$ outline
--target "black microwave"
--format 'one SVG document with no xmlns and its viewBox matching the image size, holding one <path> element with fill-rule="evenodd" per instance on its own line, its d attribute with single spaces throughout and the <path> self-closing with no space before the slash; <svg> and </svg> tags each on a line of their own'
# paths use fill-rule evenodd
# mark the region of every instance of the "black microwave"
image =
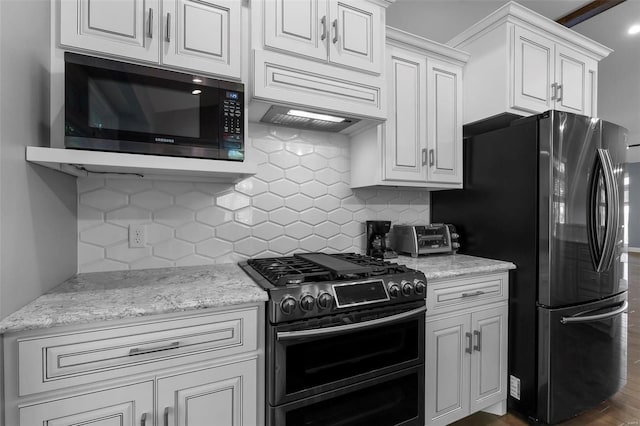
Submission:
<svg viewBox="0 0 640 426">
<path fill-rule="evenodd" d="M 205 76 L 188 74 L 65 52 L 65 144 L 67 148 L 239 161 L 244 161 L 244 84 L 217 80 Z"/>
</svg>

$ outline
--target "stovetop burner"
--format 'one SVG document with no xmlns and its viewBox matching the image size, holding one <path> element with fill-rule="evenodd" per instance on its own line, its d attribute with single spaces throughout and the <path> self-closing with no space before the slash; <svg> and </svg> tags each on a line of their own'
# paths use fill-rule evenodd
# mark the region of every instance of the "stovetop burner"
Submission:
<svg viewBox="0 0 640 426">
<path fill-rule="evenodd" d="M 353 253 L 335 254 L 313 253 L 305 253 L 287 257 L 249 259 L 246 263 L 258 272 L 271 284 L 277 287 L 314 282 L 350 280 L 375 276 L 405 272 L 409 270 L 406 266 L 374 258 Z"/>
</svg>

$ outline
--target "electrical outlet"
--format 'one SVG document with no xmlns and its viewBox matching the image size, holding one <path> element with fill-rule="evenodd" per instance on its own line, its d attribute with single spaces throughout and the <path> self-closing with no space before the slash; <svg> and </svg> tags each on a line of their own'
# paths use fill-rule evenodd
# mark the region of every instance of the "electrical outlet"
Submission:
<svg viewBox="0 0 640 426">
<path fill-rule="evenodd" d="M 145 225 L 137 224 L 130 224 L 129 227 L 129 248 L 140 248 L 145 247 L 146 243 L 146 229 Z"/>
</svg>

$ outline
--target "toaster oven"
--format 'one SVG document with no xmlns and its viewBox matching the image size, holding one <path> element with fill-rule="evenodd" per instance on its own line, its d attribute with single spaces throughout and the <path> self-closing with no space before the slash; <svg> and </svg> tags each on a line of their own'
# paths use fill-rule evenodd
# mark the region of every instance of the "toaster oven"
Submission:
<svg viewBox="0 0 640 426">
<path fill-rule="evenodd" d="M 424 255 L 440 253 L 455 253 L 460 246 L 458 241 L 459 236 L 454 225 L 438 223 L 439 224 L 419 225 L 394 225 L 392 231 L 391 240 L 393 249 L 399 253 L 409 254 L 413 257 L 420 255 Z"/>
</svg>

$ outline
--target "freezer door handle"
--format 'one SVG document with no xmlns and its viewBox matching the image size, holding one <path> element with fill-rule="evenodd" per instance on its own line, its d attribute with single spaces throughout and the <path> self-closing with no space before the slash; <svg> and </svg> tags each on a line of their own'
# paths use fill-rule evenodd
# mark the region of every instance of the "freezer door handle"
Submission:
<svg viewBox="0 0 640 426">
<path fill-rule="evenodd" d="M 579 323 L 595 321 L 598 321 L 614 317 L 624 312 L 628 307 L 628 303 L 625 299 L 622 303 L 619 308 L 609 312 L 601 314 L 591 315 L 583 315 L 589 312 L 584 312 L 568 317 L 562 317 L 560 321 L 562 324 Z"/>
</svg>

